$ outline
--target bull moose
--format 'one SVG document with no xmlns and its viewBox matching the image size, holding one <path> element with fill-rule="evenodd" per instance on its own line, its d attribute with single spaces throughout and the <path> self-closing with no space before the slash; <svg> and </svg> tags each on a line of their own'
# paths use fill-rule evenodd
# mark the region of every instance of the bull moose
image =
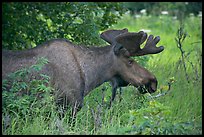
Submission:
<svg viewBox="0 0 204 137">
<path fill-rule="evenodd" d="M 147 70 L 136 63 L 131 57 L 136 56 L 141 56 L 149 54 L 157 54 L 164 50 L 164 46 L 156 47 L 156 45 L 160 40 L 159 36 L 155 37 L 152 35 L 147 36 L 147 33 L 142 31 L 138 32 L 128 32 L 128 29 L 124 29 L 120 30 L 108 30 L 100 34 L 102 39 L 109 43 L 109 45 L 104 47 L 89 47 L 76 45 L 65 39 L 54 39 L 46 42 L 31 49 L 20 51 L 15 51 L 3 50 L 2 55 L 2 79 L 6 78 L 8 74 L 24 67 L 34 64 L 39 57 L 46 57 L 50 62 L 44 66 L 41 72 L 51 77 L 50 83 L 55 90 L 56 103 L 65 106 L 71 106 L 73 115 L 83 106 L 83 99 L 90 91 L 107 81 L 111 81 L 115 88 L 122 86 L 126 86 L 130 84 L 136 87 L 144 86 L 147 90 L 147 92 L 152 93 L 157 90 L 157 78 Z M 140 45 L 146 41 L 144 48 L 140 49 Z M 113 95 L 114 93 L 116 90 L 113 90 Z M 114 98 L 114 94 L 112 98 Z"/>
</svg>

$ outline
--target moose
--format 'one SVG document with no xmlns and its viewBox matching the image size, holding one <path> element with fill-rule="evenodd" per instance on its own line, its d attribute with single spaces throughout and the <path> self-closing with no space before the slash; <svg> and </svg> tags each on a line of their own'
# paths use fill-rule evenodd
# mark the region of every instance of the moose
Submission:
<svg viewBox="0 0 204 137">
<path fill-rule="evenodd" d="M 51 76 L 50 83 L 55 90 L 56 103 L 60 106 L 64 106 L 66 111 L 66 106 L 71 106 L 73 117 L 80 110 L 83 105 L 83 98 L 95 88 L 107 81 L 111 81 L 114 89 L 113 91 L 112 100 L 114 99 L 116 90 L 119 87 L 130 84 L 136 87 L 144 86 L 147 89 L 146 92 L 152 93 L 156 91 L 158 82 L 155 76 L 146 69 L 138 65 L 139 64 L 130 57 L 137 56 L 141 56 L 149 54 L 156 54 L 162 52 L 165 48 L 162 46 L 156 47 L 156 45 L 160 40 L 159 36 L 155 37 L 152 35 L 147 36 L 147 33 L 142 31 L 136 32 L 128 32 L 127 28 L 119 30 L 108 30 L 101 33 L 100 37 L 110 44 L 103 47 L 89 47 L 81 45 L 76 45 L 65 39 L 53 39 L 46 42 L 31 49 L 19 51 L 2 50 L 2 79 L 6 78 L 8 74 L 27 66 L 34 64 L 39 57 L 44 57 L 48 59 L 49 63 L 42 68 L 41 73 Z M 140 46 L 146 41 L 145 45 L 141 50 Z"/>
</svg>

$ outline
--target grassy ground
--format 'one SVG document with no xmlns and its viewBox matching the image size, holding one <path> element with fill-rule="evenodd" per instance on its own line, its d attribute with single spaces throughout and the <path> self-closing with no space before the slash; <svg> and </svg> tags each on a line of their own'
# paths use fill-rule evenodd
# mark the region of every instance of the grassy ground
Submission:
<svg viewBox="0 0 204 137">
<path fill-rule="evenodd" d="M 164 85 L 170 77 L 174 77 L 176 81 L 172 87 L 171 93 L 165 96 L 160 98 L 159 101 L 168 106 L 172 109 L 172 116 L 176 119 L 191 121 L 194 121 L 196 125 L 201 125 L 202 119 L 202 74 L 201 69 L 202 65 L 200 65 L 202 61 L 202 27 L 202 23 L 201 18 L 193 17 L 188 17 L 184 22 L 184 29 L 188 34 L 183 44 L 183 48 L 186 53 L 190 52 L 189 58 L 185 60 L 187 68 L 187 75 L 188 73 L 190 83 L 187 82 L 185 75 L 184 69 L 181 63 L 178 67 L 178 62 L 181 57 L 181 54 L 177 46 L 175 39 L 177 36 L 177 32 L 180 25 L 179 21 L 167 16 L 162 16 L 159 18 L 148 17 L 144 17 L 133 20 L 128 16 L 117 25 L 118 28 L 128 26 L 130 31 L 140 30 L 142 28 L 146 30 L 152 30 L 148 34 L 159 35 L 161 38 L 161 42 L 160 40 L 159 45 L 164 45 L 165 49 L 162 53 L 157 55 L 153 55 L 148 62 L 148 67 L 157 77 L 159 82 L 159 86 Z M 192 134 L 203 132 L 201 131 L 196 131 Z M 198 80 L 195 80 L 196 75 L 198 75 Z M 194 65 L 192 66 L 190 62 Z M 194 72 L 197 70 L 199 72 Z"/>
<path fill-rule="evenodd" d="M 117 95 L 112 107 L 108 109 L 107 105 L 110 99 L 111 93 L 111 88 L 109 83 L 105 83 L 96 89 L 87 96 L 85 98 L 84 106 L 80 112 L 78 113 L 75 125 L 71 127 L 66 117 L 60 121 L 58 120 L 56 112 L 53 110 L 48 117 L 44 117 L 43 111 L 37 113 L 31 116 L 26 116 L 22 119 L 18 117 L 12 118 L 10 127 L 6 128 L 5 123 L 5 119 L 2 125 L 3 134 L 202 134 L 202 69 L 201 61 L 202 45 L 202 20 L 197 17 L 188 17 L 184 22 L 184 29 L 188 34 L 183 43 L 183 49 L 186 53 L 190 52 L 189 58 L 185 60 L 187 68 L 187 73 L 190 82 L 188 84 L 182 62 L 179 65 L 179 59 L 182 57 L 175 41 L 178 29 L 180 25 L 179 21 L 167 16 L 155 17 L 144 16 L 139 18 L 134 18 L 126 15 L 112 28 L 117 29 L 128 28 L 129 31 L 150 30 L 147 34 L 159 35 L 161 39 L 158 45 L 162 45 L 166 48 L 162 53 L 150 56 L 146 66 L 157 78 L 159 83 L 158 87 L 166 86 L 169 79 L 170 78 L 174 77 L 175 81 L 172 86 L 168 94 L 152 100 L 147 99 L 152 95 L 139 95 L 134 87 L 130 86 L 122 89 L 122 99 Z M 157 108 L 163 113 L 152 114 L 153 111 L 158 111 Z M 185 123 L 183 125 L 177 123 Z M 186 126 L 190 123 L 190 127 Z M 150 115 L 145 113 L 152 113 Z"/>
</svg>

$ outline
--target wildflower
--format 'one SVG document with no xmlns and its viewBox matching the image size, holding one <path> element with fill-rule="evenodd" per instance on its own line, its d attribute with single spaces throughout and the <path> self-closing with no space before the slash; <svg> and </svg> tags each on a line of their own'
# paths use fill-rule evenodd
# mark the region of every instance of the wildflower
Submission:
<svg viewBox="0 0 204 137">
<path fill-rule="evenodd" d="M 164 15 L 168 15 L 168 11 L 162 11 L 161 14 Z"/>
<path fill-rule="evenodd" d="M 194 17 L 194 14 L 192 13 L 188 14 L 191 16 L 189 17 Z"/>
<path fill-rule="evenodd" d="M 135 15 L 136 18 L 140 18 L 142 16 L 140 15 Z"/>
<path fill-rule="evenodd" d="M 169 88 L 169 86 L 163 85 L 160 87 L 161 92 L 162 91 L 167 91 Z"/>
<path fill-rule="evenodd" d="M 140 11 L 141 14 L 146 14 L 146 9 L 143 9 L 141 10 Z"/>
<path fill-rule="evenodd" d="M 199 11 L 198 17 L 202 18 L 202 11 Z"/>
<path fill-rule="evenodd" d="M 177 16 L 175 16 L 171 17 L 175 20 L 177 19 Z"/>
</svg>

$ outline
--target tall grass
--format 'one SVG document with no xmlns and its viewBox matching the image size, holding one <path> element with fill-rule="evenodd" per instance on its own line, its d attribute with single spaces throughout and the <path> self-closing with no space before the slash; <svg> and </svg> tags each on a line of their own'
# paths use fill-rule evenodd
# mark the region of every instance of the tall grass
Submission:
<svg viewBox="0 0 204 137">
<path fill-rule="evenodd" d="M 179 21 L 168 16 L 152 17 L 154 16 L 143 16 L 139 18 L 136 18 L 126 15 L 115 25 L 111 28 L 118 29 L 127 28 L 131 31 L 138 31 L 142 29 L 149 30 L 148 34 L 159 35 L 161 39 L 158 45 L 162 45 L 166 48 L 162 53 L 155 55 L 150 55 L 148 62 L 145 66 L 157 77 L 159 83 L 158 87 L 165 86 L 170 78 L 174 77 L 175 81 L 167 95 L 151 100 L 148 99 L 153 95 L 140 95 L 134 87 L 130 86 L 122 89 L 122 99 L 121 101 L 118 94 L 112 106 L 109 110 L 108 106 L 111 95 L 111 88 L 109 83 L 105 83 L 92 91 L 89 95 L 85 97 L 84 106 L 77 115 L 75 126 L 71 126 L 68 122 L 67 116 L 61 120 L 58 119 L 57 112 L 53 109 L 50 110 L 50 115 L 46 115 L 43 112 L 43 107 L 37 112 L 32 115 L 25 115 L 24 118 L 20 117 L 11 117 L 10 120 L 9 126 L 7 126 L 6 115 L 2 115 L 2 128 L 3 134 L 202 134 L 202 64 L 200 66 L 202 49 L 202 35 L 201 28 L 202 22 L 200 18 L 196 17 L 187 17 L 184 23 L 184 28 L 188 34 L 188 35 L 183 44 L 183 47 L 186 53 L 190 52 L 188 60 L 192 62 L 194 66 L 191 63 L 187 62 L 187 73 L 190 78 L 190 83 L 187 82 L 182 64 L 178 62 L 181 57 L 181 55 L 175 40 L 180 25 Z M 152 113 L 158 111 L 157 115 Z M 198 76 L 198 79 L 194 79 Z M 159 91 L 155 93 L 158 94 Z"/>
<path fill-rule="evenodd" d="M 152 31 L 148 34 L 159 35 L 161 39 L 158 45 L 164 45 L 165 49 L 161 54 L 153 55 L 148 62 L 148 69 L 152 71 L 157 77 L 159 82 L 159 86 L 164 85 L 169 77 L 175 77 L 176 81 L 171 90 L 171 93 L 165 96 L 160 98 L 159 101 L 166 105 L 170 107 L 173 112 L 172 115 L 175 119 L 190 121 L 194 121 L 195 126 L 202 127 L 202 64 L 202 19 L 197 17 L 192 16 L 187 18 L 184 22 L 184 28 L 187 33 L 187 36 L 183 43 L 183 48 L 186 53 L 190 52 L 188 59 L 185 60 L 187 64 L 187 73 L 190 78 L 190 83 L 188 83 L 185 76 L 184 69 L 181 63 L 179 65 L 179 59 L 181 58 L 181 54 L 178 48 L 175 40 L 177 32 L 181 24 L 178 20 L 174 20 L 172 17 L 166 16 L 160 16 L 159 18 L 148 16 L 143 17 L 135 19 L 129 16 L 124 16 L 125 19 L 120 22 L 116 27 L 121 28 L 128 26 L 130 31 L 136 31 L 142 28 L 146 30 L 150 30 Z M 191 134 L 202 133 L 202 131 L 200 128 Z M 198 76 L 197 80 L 194 79 Z M 197 72 L 195 71 L 197 68 Z"/>
</svg>

